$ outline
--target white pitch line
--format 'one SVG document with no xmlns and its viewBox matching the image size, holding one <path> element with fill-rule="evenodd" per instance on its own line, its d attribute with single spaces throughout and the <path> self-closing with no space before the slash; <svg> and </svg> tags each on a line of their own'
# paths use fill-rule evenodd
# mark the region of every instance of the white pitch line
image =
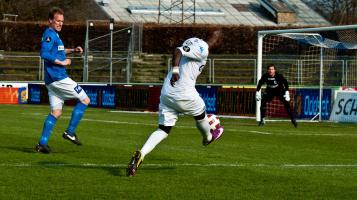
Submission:
<svg viewBox="0 0 357 200">
<path fill-rule="evenodd" d="M 129 111 L 115 110 L 111 110 L 107 112 L 116 113 L 120 113 L 135 114 L 156 114 L 159 112 L 145 111 Z"/>
<path fill-rule="evenodd" d="M 303 133 L 299 134 L 301 133 L 289 134 L 291 133 L 287 134 L 288 135 L 292 135 L 305 136 L 357 136 L 357 134 L 353 133 L 348 134 L 348 133 L 331 134 L 327 134 L 311 133 Z"/>
<path fill-rule="evenodd" d="M 250 130 L 235 129 L 231 128 L 226 128 L 225 131 L 238 132 L 245 132 L 261 134 L 266 135 L 273 135 L 271 134 L 282 136 L 292 136 L 296 135 L 301 136 L 357 136 L 357 134 L 349 133 L 329 134 L 309 133 L 274 133 L 258 131 Z M 158 124 L 156 123 L 147 123 L 131 122 L 125 121 L 105 120 L 93 119 L 87 118 L 83 118 L 82 121 L 97 122 L 101 123 L 120 124 L 134 125 L 153 126 L 158 126 Z M 30 113 L 32 114 L 25 113 L 21 113 L 25 115 L 41 116 L 47 116 L 47 114 L 43 115 L 43 113 Z M 175 127 L 181 128 L 185 128 L 196 129 L 196 128 L 197 127 L 193 126 L 176 125 Z M 64 116 L 60 118 L 69 119 L 72 117 L 68 116 Z"/>
<path fill-rule="evenodd" d="M 254 131 L 247 131 L 251 133 L 255 133 L 267 135 L 273 134 L 268 132 Z"/>
<path fill-rule="evenodd" d="M 99 122 L 106 123 L 121 124 L 138 125 L 155 126 L 159 125 L 156 123 L 145 123 L 133 122 L 119 121 L 105 120 L 101 120 L 93 119 L 83 118 L 82 121 L 86 121 Z M 65 117 L 63 118 L 69 119 L 72 117 Z"/>
<path fill-rule="evenodd" d="M 206 164 L 192 163 L 178 163 L 156 164 L 152 164 L 148 163 L 142 165 L 143 168 L 148 167 L 219 167 L 242 168 L 247 167 L 270 168 L 357 168 L 357 164 L 253 164 L 225 163 L 210 163 Z M 44 164 L 26 163 L 0 163 L 0 167 L 22 167 L 26 168 L 27 167 L 84 167 L 91 168 L 100 167 L 127 167 L 127 164 L 121 164 L 99 163 L 76 163 L 72 164 L 68 163 L 48 163 Z"/>
<path fill-rule="evenodd" d="M 302 168 L 315 167 L 330 168 L 334 168 L 343 167 L 341 168 L 348 167 L 346 168 L 351 167 L 353 167 L 351 168 L 357 167 L 357 164 L 286 164 L 282 165 L 283 167 Z"/>
</svg>

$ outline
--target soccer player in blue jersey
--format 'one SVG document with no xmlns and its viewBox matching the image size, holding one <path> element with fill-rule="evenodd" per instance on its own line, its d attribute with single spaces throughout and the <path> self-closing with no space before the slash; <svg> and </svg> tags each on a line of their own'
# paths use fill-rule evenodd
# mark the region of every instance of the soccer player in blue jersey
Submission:
<svg viewBox="0 0 357 200">
<path fill-rule="evenodd" d="M 45 82 L 48 92 L 51 111 L 44 122 L 42 134 L 36 147 L 36 152 L 46 153 L 50 153 L 50 149 L 48 145 L 48 141 L 51 134 L 52 130 L 56 123 L 57 119 L 61 116 L 64 100 L 73 99 L 77 99 L 78 102 L 74 108 L 68 128 L 63 132 L 63 138 L 72 142 L 77 145 L 82 145 L 75 132 L 78 125 L 86 109 L 90 102 L 90 100 L 85 92 L 76 82 L 69 78 L 65 68 L 71 64 L 71 60 L 66 58 L 66 54 L 73 53 L 82 53 L 83 49 L 79 46 L 73 49 L 66 49 L 58 33 L 61 31 L 64 21 L 64 12 L 59 8 L 53 7 L 49 13 L 49 25 L 44 32 L 41 41 L 41 50 L 40 55 L 43 60 L 44 58 Z"/>
</svg>

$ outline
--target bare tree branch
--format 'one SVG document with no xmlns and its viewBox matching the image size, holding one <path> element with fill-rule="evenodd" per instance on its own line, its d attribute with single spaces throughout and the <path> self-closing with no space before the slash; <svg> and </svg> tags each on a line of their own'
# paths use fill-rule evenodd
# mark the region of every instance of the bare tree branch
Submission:
<svg viewBox="0 0 357 200">
<path fill-rule="evenodd" d="M 314 9 L 331 22 L 338 25 L 347 24 L 352 24 L 357 23 L 357 1 L 355 0 L 303 0 L 307 3 Z"/>
</svg>

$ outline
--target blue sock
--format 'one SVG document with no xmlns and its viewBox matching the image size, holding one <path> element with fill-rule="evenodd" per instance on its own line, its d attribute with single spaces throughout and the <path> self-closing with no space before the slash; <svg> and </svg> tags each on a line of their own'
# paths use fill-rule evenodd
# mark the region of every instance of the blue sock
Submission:
<svg viewBox="0 0 357 200">
<path fill-rule="evenodd" d="M 71 119 L 68 127 L 66 131 L 67 133 L 71 135 L 75 134 L 75 131 L 79 123 L 82 118 L 85 111 L 87 107 L 88 106 L 80 102 L 78 103 L 77 103 L 74 109 L 73 108 Z"/>
<path fill-rule="evenodd" d="M 49 114 L 45 120 L 41 137 L 39 141 L 39 144 L 43 145 L 47 145 L 48 141 L 49 138 L 52 132 L 52 130 L 56 123 L 57 119 L 51 114 Z"/>
</svg>

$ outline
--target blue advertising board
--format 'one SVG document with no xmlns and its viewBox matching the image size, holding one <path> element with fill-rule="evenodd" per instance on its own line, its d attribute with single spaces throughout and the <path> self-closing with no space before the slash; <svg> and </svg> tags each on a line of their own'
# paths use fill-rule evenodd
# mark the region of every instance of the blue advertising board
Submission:
<svg viewBox="0 0 357 200">
<path fill-rule="evenodd" d="M 317 115 L 319 111 L 319 97 L 320 93 L 319 89 L 296 89 L 296 97 L 295 106 L 297 114 L 297 118 L 306 118 L 310 119 Z M 331 100 L 332 90 L 330 89 L 323 89 L 322 106 L 322 115 L 321 115 L 323 120 L 328 120 L 330 116 L 331 106 Z"/>
<path fill-rule="evenodd" d="M 115 107 L 115 87 L 107 86 L 108 87 L 103 87 L 102 90 L 102 101 L 101 103 L 102 107 L 113 108 Z"/>
<path fill-rule="evenodd" d="M 98 107 L 99 106 L 98 103 L 98 94 L 101 87 L 99 86 L 92 86 L 84 85 L 86 86 L 81 86 L 86 93 L 90 100 L 90 104 L 89 105 L 94 107 Z"/>
<path fill-rule="evenodd" d="M 217 92 L 217 87 L 209 86 L 196 86 L 196 88 L 198 92 L 204 101 L 206 106 L 206 112 L 210 114 L 216 114 L 216 110 Z"/>
<path fill-rule="evenodd" d="M 29 94 L 28 103 L 33 104 L 40 104 L 41 102 L 41 85 L 37 84 L 29 84 L 28 86 L 28 90 Z"/>
</svg>

